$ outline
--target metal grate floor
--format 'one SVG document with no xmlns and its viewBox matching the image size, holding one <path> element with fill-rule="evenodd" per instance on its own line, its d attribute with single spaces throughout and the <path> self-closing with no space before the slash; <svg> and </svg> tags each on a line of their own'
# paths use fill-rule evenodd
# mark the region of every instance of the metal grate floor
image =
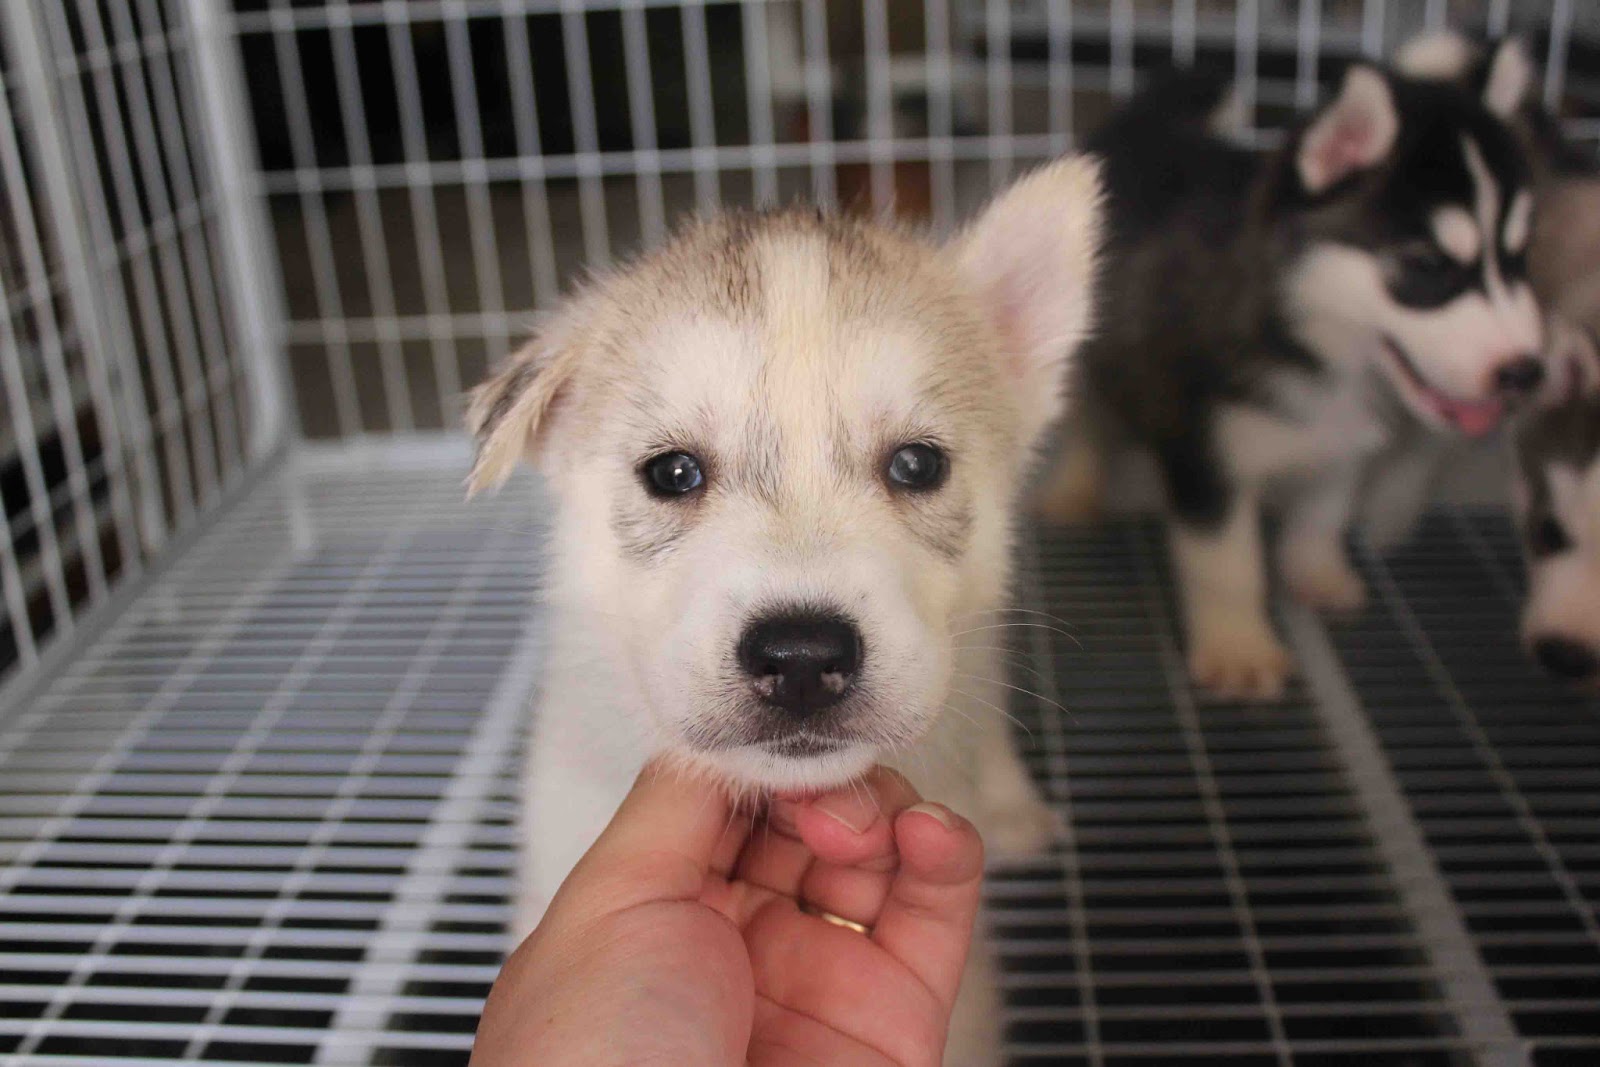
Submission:
<svg viewBox="0 0 1600 1067">
<path fill-rule="evenodd" d="M 515 749 L 535 659 L 537 530 L 528 489 L 464 508 L 454 466 L 353 460 L 289 465 L 253 490 L 0 729 L 0 1065 L 168 1063 L 464 1064 L 480 1002 L 497 967 L 511 862 Z M 1003 947 L 1012 1054 L 1019 1065 L 1600 1064 L 1600 708 L 1554 691 L 1524 665 L 1514 643 L 1517 566 L 1508 528 L 1494 515 L 1452 514 L 1433 519 L 1419 542 L 1387 562 L 1365 561 L 1375 603 L 1361 622 L 1337 629 L 1284 609 L 1307 679 L 1284 707 L 1199 706 L 1185 686 L 1159 530 L 1141 520 L 1039 538 L 1027 545 L 1028 606 L 1071 619 L 1076 643 L 1037 627 L 1018 631 L 1015 681 L 1045 698 L 1017 700 L 1030 762 L 1067 818 L 1072 835 L 1054 855 L 996 873 L 989 899 Z"/>
</svg>

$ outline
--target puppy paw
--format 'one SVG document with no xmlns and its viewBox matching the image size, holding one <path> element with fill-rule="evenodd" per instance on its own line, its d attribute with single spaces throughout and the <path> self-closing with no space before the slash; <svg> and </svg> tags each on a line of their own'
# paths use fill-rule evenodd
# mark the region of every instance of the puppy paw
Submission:
<svg viewBox="0 0 1600 1067">
<path fill-rule="evenodd" d="M 1045 524 L 1067 526 L 1091 523 L 1105 512 L 1104 498 L 1099 486 L 1084 486 L 1077 490 L 1069 491 L 1054 489 L 1035 498 L 1032 510 L 1035 517 Z"/>
<path fill-rule="evenodd" d="M 1071 525 L 1089 523 L 1099 518 L 1106 510 L 1104 474 L 1098 462 L 1092 458 L 1070 455 L 1065 457 L 1050 479 L 1034 495 L 1031 505 L 1033 515 L 1044 523 L 1056 525 Z"/>
<path fill-rule="evenodd" d="M 1288 679 L 1292 672 L 1292 658 L 1275 635 L 1266 619 L 1253 612 L 1240 612 L 1224 618 L 1211 618 L 1193 629 L 1189 659 L 1191 681 L 1214 699 L 1271 702 L 1282 699 Z"/>
<path fill-rule="evenodd" d="M 988 854 L 993 857 L 1027 857 L 1043 853 L 1064 834 L 1064 827 L 1058 815 L 1041 800 L 1031 797 L 1003 803 L 986 803 L 982 812 L 980 828 Z"/>
<path fill-rule="evenodd" d="M 1366 606 L 1367 594 L 1365 583 L 1344 560 L 1336 560 L 1315 568 L 1297 568 L 1284 574 L 1291 596 L 1308 607 L 1333 615 L 1356 615 Z"/>
</svg>

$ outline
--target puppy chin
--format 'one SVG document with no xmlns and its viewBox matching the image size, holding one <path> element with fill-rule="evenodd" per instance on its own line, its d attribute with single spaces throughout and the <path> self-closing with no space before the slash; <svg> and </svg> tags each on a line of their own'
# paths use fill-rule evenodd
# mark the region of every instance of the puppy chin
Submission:
<svg viewBox="0 0 1600 1067">
<path fill-rule="evenodd" d="M 677 757 L 693 768 L 721 780 L 736 794 L 816 793 L 837 787 L 862 776 L 872 767 L 881 754 L 880 746 L 868 743 L 854 743 L 813 755 L 784 755 L 765 745 L 749 745 L 715 751 L 681 751 Z"/>
</svg>

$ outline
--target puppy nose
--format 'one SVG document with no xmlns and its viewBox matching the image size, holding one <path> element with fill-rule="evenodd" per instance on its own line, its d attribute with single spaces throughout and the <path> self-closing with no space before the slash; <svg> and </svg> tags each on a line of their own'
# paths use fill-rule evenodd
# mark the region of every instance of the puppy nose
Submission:
<svg viewBox="0 0 1600 1067">
<path fill-rule="evenodd" d="M 839 618 L 808 616 L 779 616 L 756 621 L 743 633 L 738 650 L 738 660 L 760 699 L 796 717 L 803 717 L 835 705 L 851 687 L 863 657 L 860 632 L 853 623 Z"/>
<path fill-rule="evenodd" d="M 1543 362 L 1535 356 L 1519 356 L 1501 365 L 1494 372 L 1494 384 L 1497 391 L 1510 394 L 1527 394 L 1533 392 L 1544 381 L 1545 369 Z"/>
<path fill-rule="evenodd" d="M 1600 657 L 1582 644 L 1561 638 L 1541 638 L 1534 644 L 1534 656 L 1545 671 L 1558 678 L 1571 681 L 1580 681 L 1590 678 L 1600 670 Z"/>
</svg>

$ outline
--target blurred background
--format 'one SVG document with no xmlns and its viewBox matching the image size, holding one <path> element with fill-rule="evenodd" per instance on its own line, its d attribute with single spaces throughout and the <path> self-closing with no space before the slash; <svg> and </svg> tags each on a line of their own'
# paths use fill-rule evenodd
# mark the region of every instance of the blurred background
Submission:
<svg viewBox="0 0 1600 1067">
<path fill-rule="evenodd" d="M 462 508 L 461 396 L 576 279 L 657 240 L 686 212 L 799 200 L 912 220 L 946 233 L 1018 171 L 1069 149 L 1152 70 L 1176 62 L 1233 74 L 1260 144 L 1321 97 L 1350 58 L 1383 56 L 1424 26 L 1522 34 L 1540 63 L 1544 99 L 1584 146 L 1600 139 L 1600 4 L 1566 0 L 8 0 L 0 8 L 0 564 L 0 1062 L 460 1064 L 501 949 L 517 750 L 537 657 L 540 497 L 523 481 L 492 502 Z M 1521 566 L 1493 456 L 1398 557 L 1361 559 L 1378 603 L 1354 626 L 1332 631 L 1296 615 L 1288 629 L 1308 676 L 1283 709 L 1198 710 L 1184 680 L 1159 532 L 1142 516 L 1025 540 L 1026 602 L 1073 620 L 1077 644 L 1043 637 L 1016 647 L 1028 757 L 1073 831 L 1056 855 L 995 879 L 1013 1053 L 1024 1063 L 1600 1064 L 1600 708 L 1543 682 L 1523 662 L 1515 637 Z"/>
</svg>

